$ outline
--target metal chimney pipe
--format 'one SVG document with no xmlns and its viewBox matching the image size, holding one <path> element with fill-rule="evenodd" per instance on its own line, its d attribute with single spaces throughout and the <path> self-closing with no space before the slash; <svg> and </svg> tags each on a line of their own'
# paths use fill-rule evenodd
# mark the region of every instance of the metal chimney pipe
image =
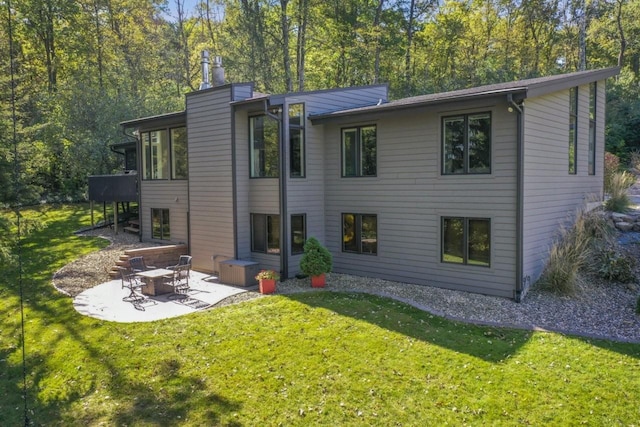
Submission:
<svg viewBox="0 0 640 427">
<path fill-rule="evenodd" d="M 212 78 L 212 86 L 221 86 L 225 84 L 225 78 L 224 69 L 222 66 L 222 60 L 220 56 L 215 56 L 213 61 Z"/>
<path fill-rule="evenodd" d="M 209 82 L 209 52 L 205 50 L 201 52 L 202 81 L 199 87 L 199 90 L 210 88 L 211 86 Z"/>
</svg>

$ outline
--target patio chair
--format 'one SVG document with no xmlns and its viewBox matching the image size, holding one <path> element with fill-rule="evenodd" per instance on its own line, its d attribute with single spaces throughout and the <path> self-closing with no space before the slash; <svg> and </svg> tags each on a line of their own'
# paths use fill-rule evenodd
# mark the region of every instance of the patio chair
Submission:
<svg viewBox="0 0 640 427">
<path fill-rule="evenodd" d="M 189 282 L 189 275 L 190 267 L 189 263 L 184 265 L 177 265 L 172 268 L 173 274 L 165 279 L 164 283 L 168 285 L 173 287 L 174 293 L 173 297 L 186 297 L 190 289 Z"/>
<path fill-rule="evenodd" d="M 119 267 L 123 287 L 129 289 L 130 293 L 126 296 L 121 299 L 126 302 L 130 302 L 134 303 L 134 305 L 146 299 L 141 293 L 137 293 L 144 285 L 137 276 L 128 269 L 123 267 Z"/>
<path fill-rule="evenodd" d="M 130 267 L 133 273 L 136 273 L 149 270 L 151 269 L 155 269 L 157 267 L 145 265 L 146 264 L 143 257 L 139 256 L 140 257 L 134 257 L 129 259 L 129 261 Z"/>
<path fill-rule="evenodd" d="M 172 270 L 180 266 L 188 266 L 190 271 L 192 256 L 186 255 L 181 255 L 179 258 L 178 264 L 171 266 L 167 267 L 167 269 L 171 269 Z"/>
</svg>

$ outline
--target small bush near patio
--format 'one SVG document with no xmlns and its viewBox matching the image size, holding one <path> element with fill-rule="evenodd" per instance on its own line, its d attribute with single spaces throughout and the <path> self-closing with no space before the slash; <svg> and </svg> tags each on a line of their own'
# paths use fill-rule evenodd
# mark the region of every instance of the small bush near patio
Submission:
<svg viewBox="0 0 640 427">
<path fill-rule="evenodd" d="M 99 321 L 76 313 L 70 299 L 53 290 L 50 277 L 63 265 L 106 244 L 105 240 L 73 236 L 72 232 L 90 221 L 86 206 L 64 206 L 42 214 L 37 209 L 24 214 L 40 217 L 45 226 L 23 242 L 25 299 L 27 414 L 32 425 L 65 426 L 246 426 L 475 425 L 633 425 L 638 423 L 640 344 L 620 343 L 547 333 L 456 323 L 391 299 L 363 294 L 316 292 L 262 298 L 163 321 L 130 324 Z M 0 275 L 0 425 L 8 426 L 24 425 L 20 323 L 20 302 L 15 271 Z"/>
<path fill-rule="evenodd" d="M 601 215 L 596 212 L 589 213 L 579 213 L 572 228 L 562 228 L 560 236 L 550 249 L 549 256 L 545 269 L 537 284 L 541 288 L 566 295 L 575 294 L 580 285 L 580 270 L 585 267 L 587 262 L 596 250 L 597 242 L 608 239 L 611 234 L 610 227 Z"/>
<path fill-rule="evenodd" d="M 605 207 L 608 211 L 617 212 L 624 212 L 628 210 L 630 206 L 630 200 L 627 191 L 635 182 L 635 177 L 631 174 L 627 172 L 619 172 L 612 175 L 610 183 L 609 196 L 605 203 Z"/>
</svg>

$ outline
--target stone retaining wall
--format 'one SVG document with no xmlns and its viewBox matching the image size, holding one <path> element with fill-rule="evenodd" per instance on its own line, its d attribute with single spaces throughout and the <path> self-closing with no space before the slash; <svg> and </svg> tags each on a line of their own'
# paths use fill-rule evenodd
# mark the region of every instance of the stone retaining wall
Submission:
<svg viewBox="0 0 640 427">
<path fill-rule="evenodd" d="M 164 267 L 176 265 L 178 262 L 180 255 L 188 255 L 188 249 L 187 245 L 168 245 L 166 246 L 158 246 L 126 250 L 125 255 L 129 258 L 140 256 L 143 256 L 146 264 L 156 267 Z"/>
<path fill-rule="evenodd" d="M 640 214 L 636 213 L 632 214 L 614 213 L 608 213 L 607 217 L 617 229 L 624 232 L 629 231 L 640 231 Z"/>
</svg>

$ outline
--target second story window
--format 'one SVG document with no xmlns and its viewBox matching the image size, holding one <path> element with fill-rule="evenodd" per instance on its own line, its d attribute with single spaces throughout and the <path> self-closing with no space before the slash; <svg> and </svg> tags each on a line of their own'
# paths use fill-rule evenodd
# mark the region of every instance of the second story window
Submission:
<svg viewBox="0 0 640 427">
<path fill-rule="evenodd" d="M 188 179 L 187 147 L 187 134 L 186 127 L 180 127 L 171 129 L 171 179 Z"/>
<path fill-rule="evenodd" d="M 377 172 L 377 131 L 375 125 L 369 125 L 342 129 L 342 177 L 376 176 Z"/>
<path fill-rule="evenodd" d="M 187 145 L 187 136 L 186 127 L 178 127 L 176 128 L 166 129 L 144 132 L 141 135 L 142 147 L 142 175 L 143 179 L 148 180 L 188 179 Z"/>
<path fill-rule="evenodd" d="M 254 116 L 250 118 L 250 127 L 249 131 L 250 147 L 250 178 L 271 177 L 279 177 L 278 169 L 279 163 L 278 159 L 279 155 L 279 131 L 277 121 L 269 119 L 266 115 Z"/>
<path fill-rule="evenodd" d="M 490 112 L 449 117 L 444 117 L 442 124 L 443 152 L 442 174 L 446 175 L 455 174 L 491 174 L 491 117 Z"/>
<path fill-rule="evenodd" d="M 576 165 L 577 161 L 577 146 L 578 136 L 577 131 L 578 113 L 577 109 L 578 99 L 578 87 L 574 87 L 570 89 L 570 101 L 569 124 L 569 145 L 568 170 L 569 174 L 577 174 L 577 169 Z"/>
<path fill-rule="evenodd" d="M 596 120 L 597 98 L 597 82 L 592 82 L 589 87 L 590 91 L 589 104 L 589 134 L 588 171 L 589 175 L 595 175 L 596 171 L 595 169 L 596 165 Z"/>
<path fill-rule="evenodd" d="M 301 178 L 305 177 L 305 132 L 304 127 L 305 123 L 304 104 L 293 104 L 289 106 L 289 129 L 290 151 L 290 176 L 293 178 Z"/>
<path fill-rule="evenodd" d="M 169 179 L 169 145 L 168 134 L 166 130 L 158 130 L 156 131 L 146 132 L 142 133 L 142 149 L 143 155 L 142 157 L 143 177 L 147 180 Z"/>
</svg>

